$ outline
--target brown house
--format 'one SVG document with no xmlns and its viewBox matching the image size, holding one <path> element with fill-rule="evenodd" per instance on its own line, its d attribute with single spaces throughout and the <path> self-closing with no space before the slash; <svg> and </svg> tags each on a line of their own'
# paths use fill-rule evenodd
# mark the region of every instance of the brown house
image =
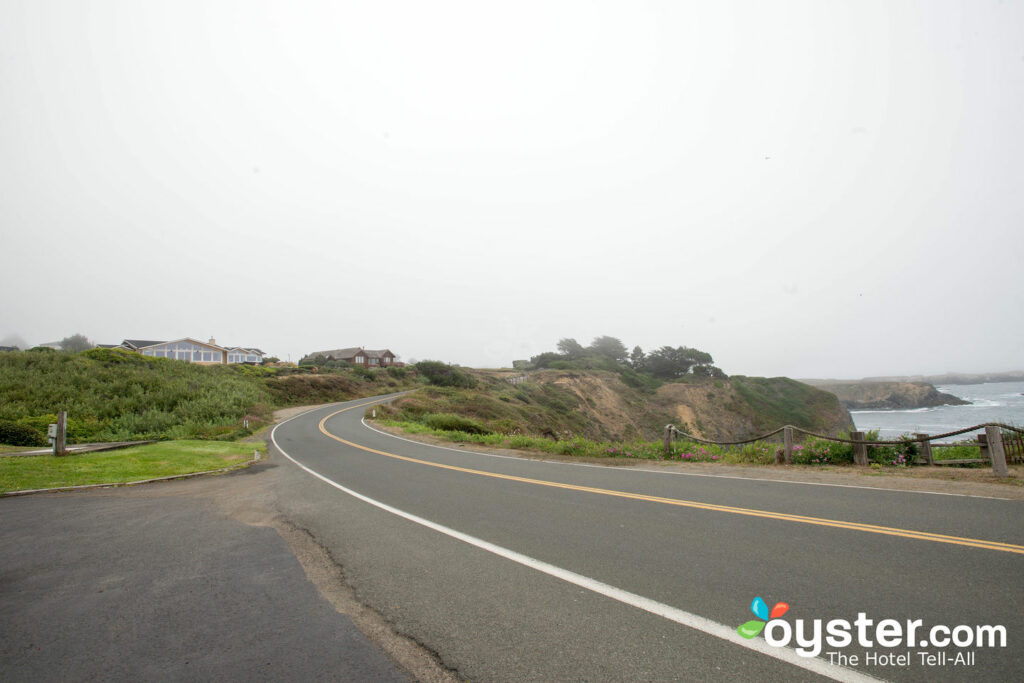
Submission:
<svg viewBox="0 0 1024 683">
<path fill-rule="evenodd" d="M 313 352 L 310 357 L 321 356 L 328 360 L 342 360 L 356 366 L 368 368 L 397 366 L 404 365 L 396 362 L 396 355 L 388 349 L 378 350 L 370 350 L 359 347 Z"/>
</svg>

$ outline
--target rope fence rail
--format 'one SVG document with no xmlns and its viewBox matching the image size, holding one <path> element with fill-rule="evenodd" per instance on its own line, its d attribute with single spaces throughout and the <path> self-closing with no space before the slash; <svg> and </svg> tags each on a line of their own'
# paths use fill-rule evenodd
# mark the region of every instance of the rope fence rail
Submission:
<svg viewBox="0 0 1024 683">
<path fill-rule="evenodd" d="M 681 440 L 718 446 L 737 446 L 766 441 L 779 434 L 783 434 L 783 447 L 776 459 L 776 463 L 792 464 L 793 438 L 796 433 L 822 440 L 853 445 L 854 465 L 865 466 L 869 465 L 867 447 L 904 446 L 915 443 L 920 444 L 922 460 L 929 465 L 936 465 L 932 452 L 932 447 L 947 447 L 955 444 L 932 444 L 934 440 L 944 439 L 984 429 L 985 433 L 977 436 L 981 457 L 975 462 L 991 462 L 995 475 L 999 477 L 1009 477 L 1003 431 L 1024 435 L 1024 429 L 1002 423 L 988 422 L 936 435 L 919 433 L 893 440 L 866 440 L 864 431 L 852 431 L 849 438 L 821 434 L 791 425 L 786 425 L 768 433 L 745 440 L 727 441 L 709 440 L 683 432 L 671 424 L 665 426 L 664 435 L 665 454 L 671 454 L 671 442 Z M 1022 440 L 1017 436 L 1006 445 L 1013 447 Z M 966 461 L 945 461 L 949 464 L 970 462 Z M 1012 459 L 1016 460 L 1024 456 L 1023 452 L 1020 456 L 1014 454 Z"/>
</svg>

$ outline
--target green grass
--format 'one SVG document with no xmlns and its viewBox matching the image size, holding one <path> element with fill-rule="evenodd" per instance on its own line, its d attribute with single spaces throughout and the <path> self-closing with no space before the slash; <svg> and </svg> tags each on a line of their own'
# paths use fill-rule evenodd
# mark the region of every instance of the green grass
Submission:
<svg viewBox="0 0 1024 683">
<path fill-rule="evenodd" d="M 254 449 L 266 452 L 263 444 L 184 440 L 165 442 L 116 450 L 59 457 L 51 456 L 25 456 L 0 458 L 0 492 L 95 484 L 128 482 L 219 469 L 243 463 L 251 459 Z"/>
<path fill-rule="evenodd" d="M 977 444 L 965 443 L 961 443 L 954 446 L 942 447 L 932 447 L 933 459 L 937 461 L 944 460 L 950 460 L 980 458 L 980 449 Z"/>
</svg>

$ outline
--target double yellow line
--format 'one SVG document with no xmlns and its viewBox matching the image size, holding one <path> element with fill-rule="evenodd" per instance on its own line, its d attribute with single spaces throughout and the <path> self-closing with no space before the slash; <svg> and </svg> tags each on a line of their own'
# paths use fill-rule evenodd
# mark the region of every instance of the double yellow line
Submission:
<svg viewBox="0 0 1024 683">
<path fill-rule="evenodd" d="M 360 445 L 342 438 L 328 431 L 325 424 L 329 419 L 340 413 L 378 403 L 372 402 L 348 407 L 329 414 L 319 422 L 319 430 L 328 437 L 351 447 L 387 457 L 421 465 L 498 479 L 535 485 L 698 509 L 850 530 L 1006 552 L 1024 554 L 1024 546 L 1006 543 L 902 529 L 891 527 L 813 517 L 655 496 L 543 480 L 491 472 L 444 464 L 400 455 Z"/>
</svg>

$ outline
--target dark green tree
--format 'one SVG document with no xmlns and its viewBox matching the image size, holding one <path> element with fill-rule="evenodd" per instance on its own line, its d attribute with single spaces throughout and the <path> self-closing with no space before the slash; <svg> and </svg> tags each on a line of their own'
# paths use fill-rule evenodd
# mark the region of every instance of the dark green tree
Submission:
<svg viewBox="0 0 1024 683">
<path fill-rule="evenodd" d="M 530 358 L 530 364 L 536 369 L 543 369 L 549 367 L 552 362 L 567 360 L 567 357 L 561 354 L 553 352 L 544 352 Z"/>
<path fill-rule="evenodd" d="M 61 340 L 60 344 L 62 351 L 75 353 L 93 348 L 94 346 L 83 334 L 75 334 Z"/>
<path fill-rule="evenodd" d="M 675 379 L 685 375 L 696 366 L 709 366 L 713 361 L 711 355 L 696 349 L 685 347 L 677 347 L 664 346 L 648 354 L 645 360 L 645 369 L 656 377 L 667 379 Z"/>
<path fill-rule="evenodd" d="M 646 356 L 640 346 L 635 346 L 630 355 L 629 362 L 631 366 L 634 370 L 641 371 L 643 370 Z"/>
<path fill-rule="evenodd" d="M 608 336 L 601 336 L 595 338 L 587 349 L 592 353 L 610 358 L 618 362 L 625 362 L 627 358 L 628 352 L 626 348 L 620 340 L 616 338 Z"/>
<path fill-rule="evenodd" d="M 573 338 L 563 338 L 558 342 L 557 347 L 558 351 L 565 355 L 570 359 L 577 359 L 583 357 L 587 350 Z"/>
</svg>

